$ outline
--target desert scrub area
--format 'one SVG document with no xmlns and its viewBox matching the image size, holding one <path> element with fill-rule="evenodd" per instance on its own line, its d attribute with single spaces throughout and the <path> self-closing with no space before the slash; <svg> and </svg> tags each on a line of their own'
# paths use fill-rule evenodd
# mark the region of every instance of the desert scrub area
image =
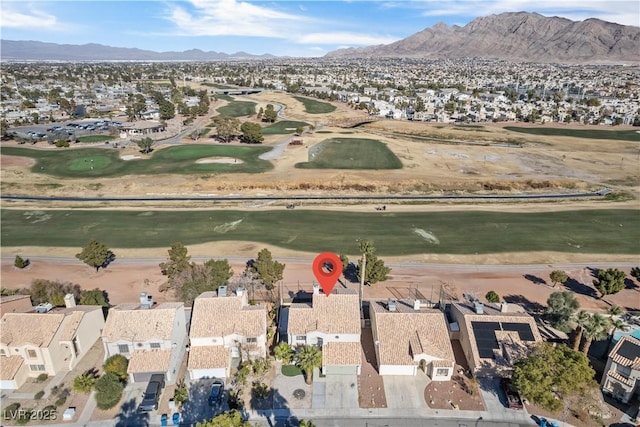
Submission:
<svg viewBox="0 0 640 427">
<path fill-rule="evenodd" d="M 635 209 L 592 209 L 539 212 L 507 212 L 473 210 L 438 212 L 421 210 L 409 212 L 350 212 L 325 210 L 282 210 L 177 210 L 26 210 L 2 209 L 1 214 L 3 247 L 37 246 L 48 247 L 82 247 L 90 239 L 96 239 L 114 248 L 146 248 L 167 247 L 177 240 L 189 245 L 209 242 L 244 241 L 268 244 L 288 249 L 303 251 L 331 250 L 342 254 L 353 249 L 354 242 L 364 237 L 373 240 L 380 255 L 402 255 L 426 253 L 441 254 L 478 254 L 514 252 L 556 251 L 566 253 L 640 254 L 640 212 Z"/>
</svg>

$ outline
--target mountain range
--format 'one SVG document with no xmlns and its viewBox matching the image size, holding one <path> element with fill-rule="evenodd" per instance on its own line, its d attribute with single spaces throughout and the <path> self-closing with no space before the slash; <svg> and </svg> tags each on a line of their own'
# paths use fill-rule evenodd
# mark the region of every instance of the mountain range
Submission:
<svg viewBox="0 0 640 427">
<path fill-rule="evenodd" d="M 495 58 L 515 61 L 573 63 L 640 63 L 640 27 L 622 25 L 593 18 L 582 21 L 574 21 L 559 17 L 546 17 L 536 13 L 514 12 L 478 18 L 462 27 L 440 23 L 391 44 L 354 48 L 339 49 L 326 54 L 325 58 L 364 58 L 368 57 L 415 58 Z M 231 54 L 195 49 L 179 52 L 158 52 L 133 48 L 114 47 L 97 44 L 72 45 L 27 41 L 0 40 L 0 58 L 4 61 L 11 60 L 104 61 L 203 61 L 269 59 L 277 57 L 269 54 L 253 55 L 243 52 Z"/>
<path fill-rule="evenodd" d="M 440 23 L 403 39 L 390 44 L 356 48 L 339 49 L 324 55 L 330 58 L 363 57 L 455 58 L 471 57 L 526 61 L 531 62 L 584 63 L 640 63 L 640 27 L 622 25 L 593 18 L 582 21 L 574 21 L 559 17 L 546 17 L 536 13 L 514 12 L 478 18 L 462 27 L 456 25 L 450 26 Z"/>
<path fill-rule="evenodd" d="M 133 48 L 124 48 L 107 46 L 99 44 L 90 44 L 78 45 L 47 43 L 36 41 L 22 41 L 0 40 L 0 56 L 2 60 L 10 60 L 19 61 L 23 60 L 58 61 L 206 61 L 252 59 L 268 59 L 276 57 L 268 54 L 262 55 L 253 55 L 243 52 L 229 54 L 212 51 L 207 52 L 197 49 L 193 49 L 181 52 L 170 51 L 166 52 L 158 52 Z"/>
</svg>

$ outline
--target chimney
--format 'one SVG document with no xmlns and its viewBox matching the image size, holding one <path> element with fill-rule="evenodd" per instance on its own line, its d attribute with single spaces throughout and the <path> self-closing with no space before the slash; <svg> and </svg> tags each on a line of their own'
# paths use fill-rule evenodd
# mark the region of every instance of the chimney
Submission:
<svg viewBox="0 0 640 427">
<path fill-rule="evenodd" d="M 508 312 L 508 303 L 505 301 L 503 301 L 500 305 L 500 310 L 503 314 L 504 313 Z"/>
<path fill-rule="evenodd" d="M 414 310 L 419 311 L 421 307 L 421 303 L 419 299 L 415 299 L 414 302 Z"/>
<path fill-rule="evenodd" d="M 65 305 L 67 308 L 71 308 L 76 306 L 75 296 L 72 294 L 66 294 L 64 298 Z"/>
<path fill-rule="evenodd" d="M 153 305 L 153 301 L 151 296 L 147 295 L 147 293 L 145 292 L 141 292 L 140 295 L 140 308 L 143 309 L 150 309 Z"/>
<path fill-rule="evenodd" d="M 475 313 L 478 314 L 483 314 L 484 312 L 484 304 L 481 302 L 477 301 L 474 303 Z"/>
<path fill-rule="evenodd" d="M 226 297 L 227 295 L 227 286 L 219 286 L 217 290 L 217 293 L 218 297 Z"/>
<path fill-rule="evenodd" d="M 396 302 L 398 302 L 394 299 L 388 299 L 388 310 L 391 312 L 395 312 L 396 310 Z"/>
<path fill-rule="evenodd" d="M 319 291 L 320 287 L 319 284 L 314 283 L 313 286 L 313 294 L 315 295 L 319 295 Z"/>
</svg>

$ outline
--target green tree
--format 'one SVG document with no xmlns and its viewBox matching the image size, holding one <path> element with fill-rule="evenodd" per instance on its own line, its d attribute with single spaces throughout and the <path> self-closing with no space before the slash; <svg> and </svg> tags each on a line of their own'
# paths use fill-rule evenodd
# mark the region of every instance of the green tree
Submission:
<svg viewBox="0 0 640 427">
<path fill-rule="evenodd" d="M 79 285 L 66 282 L 60 282 L 43 279 L 34 279 L 31 283 L 29 293 L 32 302 L 35 306 L 41 303 L 50 303 L 54 306 L 65 306 L 64 296 L 71 293 L 77 301 L 82 293 Z"/>
<path fill-rule="evenodd" d="M 204 292 L 217 290 L 219 286 L 224 285 L 233 276 L 233 272 L 227 260 L 210 260 L 202 264 L 192 264 L 187 268 L 179 273 L 172 281 L 171 286 L 176 292 L 179 299 L 187 305 L 191 305 L 194 299 L 199 295 Z"/>
<path fill-rule="evenodd" d="M 297 135 L 301 135 L 304 131 L 304 128 L 302 126 L 298 126 L 295 131 L 295 132 Z"/>
<path fill-rule="evenodd" d="M 16 255 L 14 261 L 14 266 L 17 268 L 22 269 L 27 267 L 30 263 L 31 262 L 27 259 L 23 259 L 20 255 Z"/>
<path fill-rule="evenodd" d="M 630 272 L 631 276 L 635 278 L 636 280 L 640 282 L 640 267 L 633 267 Z"/>
<path fill-rule="evenodd" d="M 299 427 L 316 427 L 316 426 L 312 421 L 308 420 L 306 420 L 302 419 L 301 421 L 300 419 Z"/>
<path fill-rule="evenodd" d="M 159 116 L 161 120 L 167 120 L 171 119 L 175 117 L 175 105 L 169 101 L 165 100 L 159 104 Z"/>
<path fill-rule="evenodd" d="M 554 288 L 558 283 L 565 284 L 568 279 L 569 278 L 566 272 L 561 270 L 555 270 L 550 273 L 550 278 Z"/>
<path fill-rule="evenodd" d="M 277 113 L 274 108 L 273 104 L 268 104 L 266 107 L 265 112 L 264 110 L 263 118 L 266 122 L 273 123 L 277 120 Z"/>
<path fill-rule="evenodd" d="M 273 260 L 271 252 L 267 248 L 263 248 L 258 254 L 257 258 L 250 263 L 250 271 L 254 272 L 263 283 L 267 290 L 273 290 L 275 282 L 282 279 L 285 265 Z"/>
<path fill-rule="evenodd" d="M 238 134 L 240 126 L 240 122 L 237 118 L 221 116 L 217 116 L 213 118 L 213 123 L 216 127 L 217 133 L 218 138 L 223 142 L 230 142 Z"/>
<path fill-rule="evenodd" d="M 144 154 L 150 153 L 152 151 L 153 141 L 150 137 L 146 137 L 141 140 L 136 141 L 137 144 L 140 149 L 140 152 Z"/>
<path fill-rule="evenodd" d="M 106 373 L 110 373 L 114 375 L 119 381 L 124 382 L 128 379 L 128 375 L 127 371 L 128 365 L 128 359 L 124 356 L 120 354 L 116 354 L 106 359 L 103 365 L 103 368 Z"/>
<path fill-rule="evenodd" d="M 305 380 L 307 384 L 311 384 L 313 380 L 313 369 L 322 365 L 322 352 L 315 346 L 309 345 L 305 345 L 297 349 L 295 357 L 295 363 L 303 372 L 305 376 Z"/>
<path fill-rule="evenodd" d="M 617 293 L 625 288 L 625 283 L 626 275 L 623 271 L 616 269 L 610 268 L 606 270 L 599 269 L 597 279 L 594 279 L 593 284 L 603 296 Z"/>
<path fill-rule="evenodd" d="M 576 324 L 576 328 L 575 335 L 572 347 L 573 351 L 578 351 L 581 343 L 583 334 L 584 328 L 590 318 L 590 314 L 584 310 L 580 310 L 577 315 L 575 319 Z"/>
<path fill-rule="evenodd" d="M 378 282 L 387 280 L 389 274 L 391 270 L 391 268 L 385 266 L 384 261 L 379 259 L 378 258 L 375 253 L 375 248 L 372 241 L 359 241 L 359 249 L 361 253 L 365 255 L 366 263 L 364 274 L 365 284 L 370 285 L 374 284 Z M 359 280 L 362 276 L 362 262 L 361 258 L 358 262 L 357 273 Z"/>
<path fill-rule="evenodd" d="M 90 392 L 96 382 L 95 376 L 90 372 L 85 372 L 74 378 L 73 385 L 73 389 L 78 392 L 85 393 L 85 394 Z"/>
<path fill-rule="evenodd" d="M 168 260 L 159 264 L 162 274 L 168 276 L 169 280 L 173 280 L 175 276 L 186 269 L 191 265 L 190 262 L 191 257 L 188 255 L 188 251 L 182 242 L 174 242 L 168 252 Z"/>
<path fill-rule="evenodd" d="M 425 105 L 424 101 L 421 97 L 417 97 L 417 99 L 415 105 L 415 111 L 417 112 L 421 112 L 425 111 Z"/>
<path fill-rule="evenodd" d="M 293 359 L 295 352 L 293 348 L 286 342 L 282 340 L 274 349 L 274 354 L 276 358 L 281 361 L 285 364 L 290 364 Z"/>
<path fill-rule="evenodd" d="M 264 115 L 264 111 L 263 107 L 260 107 L 258 113 L 257 112 L 257 117 L 258 119 L 262 119 L 263 113 Z"/>
<path fill-rule="evenodd" d="M 518 361 L 514 365 L 512 380 L 517 391 L 526 399 L 548 410 L 558 410 L 564 400 L 574 395 L 585 396 L 590 389 L 598 386 L 594 379 L 595 372 L 591 367 L 587 358 L 583 353 L 575 351 L 564 345 L 553 345 L 549 343 L 538 343 L 527 357 Z"/>
<path fill-rule="evenodd" d="M 9 128 L 9 125 L 6 119 L 2 119 L 1 121 L 0 119 L 0 136 L 6 136 Z"/>
<path fill-rule="evenodd" d="M 115 374 L 107 372 L 97 380 L 94 387 L 96 391 L 95 397 L 98 409 L 105 410 L 110 409 L 116 406 L 119 402 L 122 396 L 124 387 L 117 376 Z"/>
<path fill-rule="evenodd" d="M 547 301 L 547 307 L 546 312 L 552 325 L 556 328 L 565 332 L 569 332 L 570 330 L 569 322 L 578 308 L 579 308 L 579 304 L 573 293 L 567 291 L 562 292 L 555 292 L 551 294 Z"/>
<path fill-rule="evenodd" d="M 485 295 L 486 300 L 491 303 L 496 303 L 500 302 L 500 297 L 495 291 L 491 290 Z"/>
<path fill-rule="evenodd" d="M 240 129 L 242 133 L 242 141 L 246 143 L 253 144 L 258 144 L 263 142 L 264 140 L 262 128 L 259 124 L 250 122 L 245 122 L 241 125 Z"/>
<path fill-rule="evenodd" d="M 585 324 L 583 334 L 585 338 L 584 344 L 581 350 L 586 356 L 593 341 L 599 341 L 606 338 L 611 324 L 609 319 L 601 314 L 596 313 L 591 315 L 589 319 Z"/>
<path fill-rule="evenodd" d="M 187 387 L 184 381 L 179 381 L 181 382 L 178 382 L 174 391 L 174 397 L 173 395 L 174 402 L 178 405 L 179 409 L 188 399 L 188 392 Z"/>
<path fill-rule="evenodd" d="M 115 259 L 115 254 L 104 244 L 95 240 L 90 240 L 80 253 L 76 254 L 76 258 L 81 260 L 88 265 L 96 268 L 97 272 L 101 266 L 104 268 Z"/>
<path fill-rule="evenodd" d="M 342 264 L 342 270 L 343 274 L 347 269 L 349 265 L 349 259 L 347 255 L 343 254 L 339 254 L 340 259 Z"/>
<path fill-rule="evenodd" d="M 197 423 L 195 427 L 251 427 L 250 423 L 243 420 L 242 415 L 238 410 L 233 409 L 222 413 L 214 417 L 210 420 Z"/>
<path fill-rule="evenodd" d="M 85 290 L 81 291 L 79 305 L 96 305 L 104 307 L 110 307 L 107 291 L 96 288 L 92 290 Z"/>
</svg>

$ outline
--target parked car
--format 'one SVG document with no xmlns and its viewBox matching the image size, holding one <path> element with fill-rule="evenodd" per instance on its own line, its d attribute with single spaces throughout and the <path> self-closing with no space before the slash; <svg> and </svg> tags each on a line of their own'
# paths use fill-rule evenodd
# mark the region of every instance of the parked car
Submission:
<svg viewBox="0 0 640 427">
<path fill-rule="evenodd" d="M 523 403 L 519 395 L 515 389 L 514 389 L 512 384 L 510 378 L 502 378 L 500 381 L 501 390 L 502 389 L 506 396 L 507 402 L 507 406 L 511 409 L 523 409 Z"/>
<path fill-rule="evenodd" d="M 164 387 L 165 383 L 164 375 L 160 374 L 153 374 L 151 377 L 143 396 L 143 399 L 139 406 L 138 410 L 141 412 L 146 412 L 150 411 L 157 410 L 160 396 Z"/>
<path fill-rule="evenodd" d="M 224 389 L 224 385 L 223 381 L 219 379 L 215 379 L 212 385 L 212 387 L 208 398 L 208 402 L 210 406 L 214 406 L 220 402 L 223 394 Z"/>
</svg>

